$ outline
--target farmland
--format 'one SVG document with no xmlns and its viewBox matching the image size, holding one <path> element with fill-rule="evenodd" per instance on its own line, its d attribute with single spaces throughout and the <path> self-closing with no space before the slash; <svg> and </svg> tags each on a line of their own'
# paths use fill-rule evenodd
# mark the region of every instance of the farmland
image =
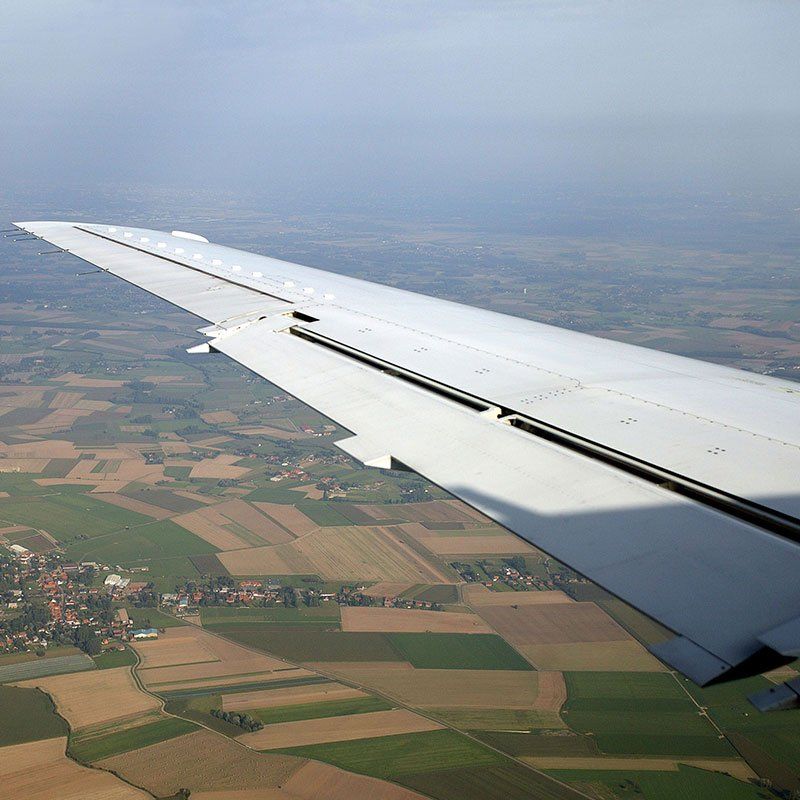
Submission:
<svg viewBox="0 0 800 800">
<path fill-rule="evenodd" d="M 0 747 L 38 740 L 65 736 L 68 730 L 66 723 L 57 713 L 51 699 L 44 693 L 34 689 L 26 689 L 8 686 L 0 686 L 0 720 L 15 720 L 15 725 L 5 724 L 0 726 Z"/>
<path fill-rule="evenodd" d="M 58 786 L 58 800 L 83 800 L 88 797 L 106 800 L 147 800 L 148 795 L 108 773 L 80 766 L 65 756 L 66 737 L 58 737 L 0 748 L 0 784 L 6 797 L 30 800 L 46 800 L 53 797 L 53 787 Z"/>
<path fill-rule="evenodd" d="M 129 727 L 103 735 L 89 736 L 77 736 L 70 740 L 69 752 L 72 757 L 82 762 L 94 762 L 117 754 L 144 747 L 189 733 L 197 728 L 190 723 L 173 717 L 164 717 L 154 721 L 133 727 Z"/>
<path fill-rule="evenodd" d="M 186 356 L 186 332 L 197 322 L 153 302 L 145 316 L 129 312 L 142 301 L 125 288 L 104 298 L 103 314 L 80 288 L 56 314 L 52 299 L 65 293 L 62 281 L 42 272 L 34 285 L 20 277 L 18 302 L 0 304 L 0 358 L 5 377 L 0 399 L 0 460 L 0 529 L 0 554 L 13 542 L 64 561 L 101 563 L 85 590 L 105 601 L 104 576 L 113 571 L 152 589 L 154 597 L 145 603 L 134 593 L 110 601 L 128 611 L 136 627 L 159 627 L 159 639 L 89 657 L 50 642 L 46 654 L 0 657 L 0 703 L 6 745 L 44 736 L 60 741 L 35 763 L 63 779 L 64 797 L 82 797 L 97 780 L 114 800 L 142 795 L 106 772 L 83 770 L 64 756 L 66 730 L 39 685 L 70 723 L 70 751 L 76 758 L 107 767 L 161 797 L 188 786 L 194 793 L 285 790 L 299 798 L 364 796 L 406 800 L 424 795 L 441 800 L 571 798 L 571 785 L 595 798 L 757 798 L 749 766 L 780 790 L 800 789 L 800 737 L 792 716 L 750 714 L 744 694 L 771 685 L 766 678 L 703 690 L 681 683 L 641 645 L 665 636 L 660 626 L 561 567 L 481 515 L 413 475 L 362 468 L 332 445 L 342 432 L 277 389 L 218 357 Z M 234 594 L 248 577 L 289 590 L 286 600 L 220 598 L 182 620 L 176 602 L 160 604 L 159 594 L 184 592 L 214 580 Z M 501 572 L 514 555 L 522 556 L 538 590 L 506 584 Z M 253 734 L 209 714 L 212 709 L 246 712 L 266 724 Z M 6 691 L 36 698 L 23 720 Z M 271 750 L 260 755 L 230 740 L 249 736 Z M 682 690 L 686 688 L 724 731 L 723 739 Z M 475 579 L 460 575 L 454 561 L 472 565 Z M 397 733 L 411 723 L 445 729 Z M 396 598 L 420 601 L 414 608 L 393 607 Z M 458 734 L 466 729 L 497 751 Z M 161 699 L 182 720 L 159 712 Z M 37 797 L 27 783 L 21 800 Z M 139 690 L 134 675 L 157 699 Z M 23 360 L 35 351 L 42 363 Z M 10 787 L 24 786 L 16 772 Z M 346 735 L 353 741 L 323 741 Z"/>
<path fill-rule="evenodd" d="M 409 633 L 392 633 L 388 638 L 397 651 L 417 669 L 495 670 L 530 670 L 534 668 L 501 638 L 494 634 L 455 634 L 439 633 L 431 634 Z"/>
</svg>

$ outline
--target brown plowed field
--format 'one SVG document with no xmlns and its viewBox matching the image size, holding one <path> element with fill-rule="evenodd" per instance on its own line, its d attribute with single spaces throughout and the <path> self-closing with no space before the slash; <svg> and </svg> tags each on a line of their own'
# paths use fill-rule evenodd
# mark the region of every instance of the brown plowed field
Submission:
<svg viewBox="0 0 800 800">
<path fill-rule="evenodd" d="M 586 671 L 665 671 L 666 667 L 648 652 L 633 638 L 623 641 L 614 641 L 583 643 L 541 644 L 517 645 L 517 649 L 540 670 Z"/>
<path fill-rule="evenodd" d="M 287 662 L 251 651 L 234 643 L 213 635 L 195 626 L 168 628 L 157 640 L 135 642 L 134 646 L 142 659 L 139 676 L 148 687 L 162 684 L 164 689 L 182 688 L 184 684 L 199 685 L 206 679 L 221 683 L 220 678 L 231 678 L 230 683 L 252 680 L 269 680 L 273 677 L 301 677 L 306 671 L 293 669 Z"/>
<path fill-rule="evenodd" d="M 330 765 L 314 761 L 310 761 L 290 777 L 283 787 L 291 797 L 300 800 L 363 800 L 422 800 L 422 796 L 400 786 L 373 778 L 344 771 Z"/>
<path fill-rule="evenodd" d="M 567 699 L 567 690 L 564 678 L 562 673 L 557 671 L 540 671 L 538 674 L 538 695 L 532 706 L 535 710 L 552 711 L 559 712 L 563 704 Z"/>
<path fill-rule="evenodd" d="M 160 708 L 158 700 L 142 692 L 136 685 L 128 667 L 37 678 L 15 684 L 24 687 L 36 686 L 51 696 L 59 712 L 74 730 L 114 720 L 133 716 Z"/>
<path fill-rule="evenodd" d="M 145 800 L 150 797 L 146 793 L 131 786 L 109 773 L 80 766 L 65 755 L 67 739 L 63 737 L 4 747 L 0 748 L 0 794 L 9 800 L 98 800 Z"/>
<path fill-rule="evenodd" d="M 418 669 L 408 670 L 373 670 L 353 669 L 340 672 L 343 677 L 365 686 L 374 688 L 411 705 L 421 706 L 528 709 L 534 704 L 538 695 L 538 675 L 535 671 Z"/>
<path fill-rule="evenodd" d="M 240 736 L 238 740 L 252 748 L 263 750 L 337 741 L 343 741 L 434 730 L 442 728 L 440 724 L 405 709 L 372 712 L 345 716 L 280 723 L 265 726 L 260 730 Z"/>
<path fill-rule="evenodd" d="M 560 590 L 515 592 L 499 591 L 492 591 L 480 584 L 469 584 L 464 587 L 465 602 L 473 606 L 491 606 L 534 605 L 565 603 L 574 603 L 573 599 Z"/>
<path fill-rule="evenodd" d="M 477 615 L 464 613 L 373 607 L 342 607 L 341 612 L 342 630 L 357 632 L 376 632 L 493 633 L 492 629 Z"/>
<path fill-rule="evenodd" d="M 114 493 L 93 493 L 98 499 L 116 506 L 149 516 L 159 520 L 165 519 L 170 516 L 174 512 L 122 495 Z"/>
<path fill-rule="evenodd" d="M 364 692 L 339 684 L 332 683 L 306 686 L 287 687 L 283 689 L 266 689 L 249 692 L 243 692 L 222 696 L 223 710 L 255 709 L 316 702 L 322 702 L 367 696 Z"/>
<path fill-rule="evenodd" d="M 289 530 L 296 536 L 301 536 L 315 531 L 319 526 L 302 512 L 294 506 L 282 504 L 263 502 L 253 502 L 255 506 L 268 515 L 278 523 Z"/>
<path fill-rule="evenodd" d="M 288 777 L 306 762 L 290 756 L 255 753 L 224 737 L 206 730 L 196 732 L 100 761 L 97 766 L 113 770 L 128 780 L 160 797 L 169 796 L 184 788 L 199 792 L 205 790 L 276 788 L 284 784 Z"/>
<path fill-rule="evenodd" d="M 629 634 L 595 604 L 590 602 L 578 602 L 517 606 L 482 606 L 477 609 L 479 614 L 502 636 L 514 645 L 575 643 L 623 641 L 631 639 Z"/>
<path fill-rule="evenodd" d="M 451 536 L 433 535 L 426 529 L 427 536 L 419 537 L 426 548 L 439 555 L 460 555 L 531 554 L 536 552 L 532 546 L 512 534 Z"/>
<path fill-rule="evenodd" d="M 319 574 L 324 580 L 407 581 L 413 583 L 454 583 L 454 577 L 443 573 L 438 567 L 421 556 L 403 541 L 401 529 L 386 527 L 347 526 L 322 528 L 289 544 L 220 553 L 219 558 L 232 575 L 269 574 Z"/>
</svg>

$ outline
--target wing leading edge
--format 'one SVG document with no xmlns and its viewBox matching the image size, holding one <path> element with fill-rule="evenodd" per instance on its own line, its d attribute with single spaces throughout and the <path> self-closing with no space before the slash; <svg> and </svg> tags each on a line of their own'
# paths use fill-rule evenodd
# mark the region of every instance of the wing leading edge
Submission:
<svg viewBox="0 0 800 800">
<path fill-rule="evenodd" d="M 209 349 L 222 352 L 312 406 L 354 434 L 337 444 L 362 462 L 379 466 L 405 464 L 673 630 L 677 636 L 650 649 L 699 684 L 759 671 L 800 656 L 800 491 L 800 391 L 795 384 L 607 341 L 202 242 L 130 227 L 53 222 L 17 223 L 21 228 L 213 323 L 205 329 Z M 788 686 L 792 701 L 800 692 Z"/>
</svg>

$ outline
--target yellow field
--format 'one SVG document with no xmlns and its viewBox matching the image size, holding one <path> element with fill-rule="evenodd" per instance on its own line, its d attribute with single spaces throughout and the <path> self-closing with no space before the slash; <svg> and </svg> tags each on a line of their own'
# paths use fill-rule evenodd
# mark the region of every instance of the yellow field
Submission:
<svg viewBox="0 0 800 800">
<path fill-rule="evenodd" d="M 464 613 L 373 607 L 352 607 L 342 607 L 341 614 L 342 630 L 357 632 L 414 632 L 493 633 L 492 629 L 477 615 Z"/>
<path fill-rule="evenodd" d="M 51 695 L 59 713 L 68 721 L 73 730 L 134 716 L 160 708 L 158 700 L 142 692 L 136 685 L 128 667 L 37 678 L 15 684 L 24 687 L 36 686 Z"/>
<path fill-rule="evenodd" d="M 116 506 L 142 514 L 161 520 L 170 516 L 173 512 L 136 499 L 130 498 L 120 494 L 114 493 L 93 493 L 98 499 Z"/>
<path fill-rule="evenodd" d="M 469 605 L 476 606 L 507 606 L 538 605 L 554 603 L 574 603 L 573 599 L 560 590 L 518 592 L 498 591 L 491 591 L 481 584 L 469 584 L 463 587 L 465 602 Z"/>
<path fill-rule="evenodd" d="M 283 786 L 290 796 L 299 800 L 374 800 L 423 800 L 423 796 L 397 785 L 366 776 L 349 773 L 327 764 L 310 761 L 293 774 Z"/>
<path fill-rule="evenodd" d="M 410 705 L 421 706 L 528 709 L 536 702 L 539 692 L 538 675 L 535 671 L 418 669 L 408 670 L 376 670 L 351 669 L 340 671 L 342 676 L 356 683 L 375 689 Z"/>
<path fill-rule="evenodd" d="M 217 479 L 236 478 L 241 477 L 249 472 L 251 468 L 235 466 L 232 463 L 241 460 L 240 457 L 230 454 L 226 454 L 211 458 L 204 459 L 198 462 L 193 462 L 192 469 L 190 475 L 191 478 L 213 478 Z"/>
<path fill-rule="evenodd" d="M 264 750 L 328 742 L 353 740 L 441 729 L 442 725 L 405 709 L 386 710 L 345 716 L 280 723 L 268 725 L 260 730 L 237 737 L 237 740 L 255 749 Z"/>
<path fill-rule="evenodd" d="M 146 789 L 159 797 L 171 796 L 181 788 L 189 788 L 193 794 L 197 791 L 276 788 L 284 784 L 288 777 L 306 762 L 290 756 L 256 753 L 221 735 L 202 730 L 100 761 L 97 765 L 115 771 L 123 778 Z"/>
<path fill-rule="evenodd" d="M 146 792 L 136 789 L 109 773 L 80 766 L 65 755 L 67 737 L 61 737 L 0 748 L 0 793 L 9 800 L 107 800 L 145 800 L 150 797 Z"/>
<path fill-rule="evenodd" d="M 254 502 L 253 505 L 273 519 L 278 523 L 289 530 L 296 536 L 303 536 L 316 530 L 319 526 L 302 512 L 294 506 L 264 502 Z"/>
<path fill-rule="evenodd" d="M 630 635 L 593 602 L 557 603 L 504 606 L 480 606 L 477 610 L 481 617 L 495 630 L 513 645 L 607 642 L 631 640 Z"/>
<path fill-rule="evenodd" d="M 239 420 L 237 416 L 230 411 L 224 410 L 222 411 L 204 412 L 200 415 L 203 420 L 209 424 L 232 423 L 237 423 Z"/>
<path fill-rule="evenodd" d="M 156 640 L 134 642 L 134 647 L 142 659 L 142 665 L 138 671 L 140 678 L 148 687 L 179 688 L 207 683 L 231 683 L 287 677 L 299 677 L 308 673 L 293 666 L 282 660 L 251 651 L 234 643 L 213 635 L 195 626 L 169 628 Z"/>
<path fill-rule="evenodd" d="M 416 583 L 453 583 L 455 579 L 415 552 L 393 528 L 387 527 L 352 526 L 322 528 L 291 543 L 268 547 L 246 549 L 219 554 L 219 558 L 233 575 L 267 574 L 317 574 L 325 580 L 406 581 Z"/>
<path fill-rule="evenodd" d="M 643 671 L 650 672 L 665 671 L 666 667 L 632 638 L 624 641 L 527 645 L 518 645 L 517 649 L 539 669 L 546 670 L 581 671 Z"/>
<path fill-rule="evenodd" d="M 288 687 L 281 689 L 265 689 L 248 692 L 241 692 L 222 696 L 223 710 L 231 710 L 265 708 L 316 702 L 324 702 L 334 700 L 341 700 L 367 696 L 363 691 L 338 684 L 331 683 L 305 686 Z"/>
</svg>

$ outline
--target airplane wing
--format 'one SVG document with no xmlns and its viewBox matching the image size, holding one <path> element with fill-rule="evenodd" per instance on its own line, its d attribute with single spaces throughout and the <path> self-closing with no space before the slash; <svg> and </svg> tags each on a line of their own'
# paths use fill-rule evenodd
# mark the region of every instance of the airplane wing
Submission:
<svg viewBox="0 0 800 800">
<path fill-rule="evenodd" d="M 177 232 L 171 234 L 125 226 L 43 221 L 16 223 L 17 227 L 207 320 L 206 344 L 194 349 L 221 352 L 315 408 L 352 433 L 337 446 L 368 466 L 409 467 L 663 624 L 675 637 L 651 648 L 658 657 L 700 684 L 763 671 L 800 655 L 800 384 L 631 346 L 236 250 Z M 780 688 L 780 702 L 800 697 L 800 680 Z"/>
</svg>

